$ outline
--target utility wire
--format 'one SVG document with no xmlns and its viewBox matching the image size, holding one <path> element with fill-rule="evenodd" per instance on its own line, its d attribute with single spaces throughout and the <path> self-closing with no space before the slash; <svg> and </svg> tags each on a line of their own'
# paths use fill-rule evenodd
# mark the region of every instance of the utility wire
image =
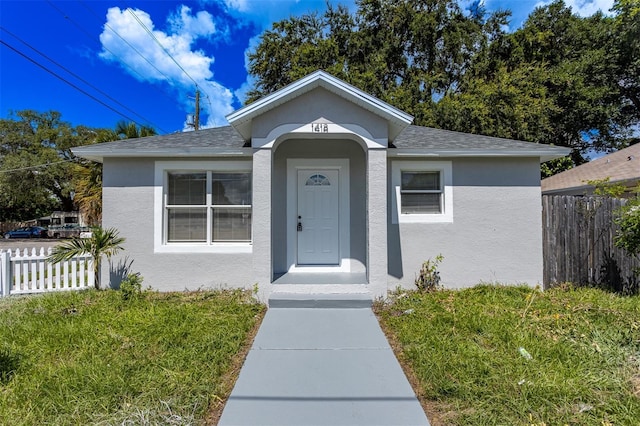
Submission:
<svg viewBox="0 0 640 426">
<path fill-rule="evenodd" d="M 55 162 L 51 163 L 48 163 L 20 168 L 5 170 L 0 170 L 0 173 L 7 173 L 12 172 L 29 170 L 57 164 L 65 163 L 69 162 L 73 162 L 73 160 L 64 160 Z"/>
<path fill-rule="evenodd" d="M 123 113 L 117 110 L 111 106 L 87 92 L 81 88 L 75 85 L 46 67 L 11 45 L 5 41 L 0 39 L 0 43 L 1 43 L 18 54 L 57 78 L 66 83 L 77 90 L 100 104 L 119 115 L 132 122 L 133 122 L 142 127 L 143 125 L 137 121 Z"/>
<path fill-rule="evenodd" d="M 153 33 L 140 19 L 133 10 L 133 9 L 127 6 L 127 10 L 136 20 L 139 24 L 149 35 L 158 45 L 169 57 L 179 68 L 194 84 L 197 89 L 199 89 L 199 85 L 187 72 L 178 62 L 171 54 L 160 42 Z"/>
<path fill-rule="evenodd" d="M 152 32 L 145 26 L 131 8 L 123 1 L 124 5 L 130 13 L 142 27 L 185 74 L 195 85 L 197 90 L 200 88 L 198 84 L 162 45 Z M 162 76 L 171 86 L 173 79 L 165 74 L 158 68 L 134 46 L 123 37 L 114 29 L 106 23 L 103 25 L 116 35 Z M 97 42 L 101 47 L 110 53 L 129 69 L 141 77 L 141 79 L 146 80 L 140 73 L 131 67 L 121 58 L 101 43 Z M 53 7 L 86 35 L 93 40 L 91 35 L 56 6 L 49 0 L 47 0 L 50 4 Z M 99 20 L 101 19 L 93 9 L 83 0 L 76 0 L 80 3 Z M 210 97 L 206 92 L 202 91 L 208 103 L 211 111 L 212 107 Z M 173 102 L 175 101 L 166 94 L 158 89 L 156 89 Z"/>
<path fill-rule="evenodd" d="M 57 6 L 49 0 L 47 0 L 47 3 L 64 17 L 63 18 L 73 25 L 88 38 L 96 43 L 116 58 L 133 74 L 137 74 L 142 81 L 148 79 L 136 70 L 127 64 L 127 62 L 125 61 L 112 51 L 105 46 L 103 46 L 100 42 L 95 40 L 94 36 L 92 35 L 81 26 L 78 24 L 63 11 Z M 156 90 L 172 102 L 176 101 L 164 92 L 158 89 L 154 84 L 150 86 Z M 167 76 L 163 74 L 165 77 Z"/>
<path fill-rule="evenodd" d="M 129 108 L 92 84 L 57 62 L 29 44 L 16 35 L 11 32 L 4 27 L 0 26 L 0 30 L 1 29 L 28 47 L 65 71 L 74 77 L 90 87 L 117 104 L 140 118 L 144 121 L 152 125 L 160 130 L 164 133 L 169 133 L 146 118 L 134 111 Z"/>
<path fill-rule="evenodd" d="M 200 90 L 204 95 L 206 97 L 211 109 L 211 104 L 209 96 L 206 92 L 201 89 L 199 85 L 171 54 L 162 44 L 153 33 L 140 19 L 135 13 L 132 8 L 128 6 L 125 0 L 121 0 L 127 8 L 127 10 L 136 20 L 139 24 L 157 44 L 165 53 L 192 82 L 195 86 L 196 90 Z"/>
<path fill-rule="evenodd" d="M 110 26 L 106 23 L 103 25 L 130 47 L 134 51 L 153 68 L 169 82 L 171 82 L 171 78 L 164 73 L 159 69 L 147 58 L 134 46 L 130 43 L 115 30 Z M 84 1 L 78 0 L 82 5 L 98 19 L 101 18 L 96 14 L 94 10 L 89 7 Z M 100 45 L 107 50 L 122 62 L 126 64 L 122 59 L 109 50 L 102 44 Z M 145 78 L 138 73 L 143 79 Z"/>
</svg>

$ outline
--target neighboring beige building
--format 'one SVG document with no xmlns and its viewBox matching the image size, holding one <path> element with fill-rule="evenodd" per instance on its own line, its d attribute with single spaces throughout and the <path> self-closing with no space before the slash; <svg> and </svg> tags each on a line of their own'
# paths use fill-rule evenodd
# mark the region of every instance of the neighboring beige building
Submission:
<svg viewBox="0 0 640 426">
<path fill-rule="evenodd" d="M 558 174 L 542 180 L 541 186 L 543 195 L 589 195 L 593 193 L 594 187 L 588 184 L 589 181 L 596 181 L 603 180 L 608 178 L 610 183 L 622 184 L 629 188 L 627 194 L 640 183 L 640 143 L 639 143 Z"/>
</svg>

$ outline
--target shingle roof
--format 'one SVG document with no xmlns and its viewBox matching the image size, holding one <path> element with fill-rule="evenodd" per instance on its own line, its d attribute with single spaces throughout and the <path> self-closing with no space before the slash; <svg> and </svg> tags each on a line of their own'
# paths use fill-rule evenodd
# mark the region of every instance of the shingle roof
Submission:
<svg viewBox="0 0 640 426">
<path fill-rule="evenodd" d="M 542 180 L 541 187 L 543 193 L 551 193 L 571 189 L 583 189 L 589 187 L 586 181 L 601 180 L 609 178 L 610 182 L 621 182 L 640 179 L 640 144 L 636 144 L 579 166 Z"/>
<path fill-rule="evenodd" d="M 410 125 L 397 137 L 391 146 L 401 149 L 414 149 L 419 148 L 424 149 L 447 150 L 478 150 L 521 149 L 534 150 L 539 148 L 544 149 L 548 149 L 550 145 L 527 142 L 523 141 L 472 134 L 420 126 Z"/>
<path fill-rule="evenodd" d="M 71 149 L 75 155 L 97 161 L 102 161 L 104 157 L 134 157 L 201 156 L 215 156 L 233 151 L 239 155 L 246 154 L 250 147 L 231 126 L 225 126 L 195 131 L 185 132 L 116 141 L 78 147 Z"/>
<path fill-rule="evenodd" d="M 73 149 L 74 154 L 82 157 L 101 160 L 104 156 L 177 156 L 212 155 L 231 151 L 242 152 L 242 148 L 250 148 L 250 144 L 230 125 L 202 130 L 118 141 L 78 147 Z M 390 145 L 390 153 L 396 150 L 407 150 L 445 155 L 517 155 L 517 154 L 546 157 L 556 157 L 568 154 L 566 149 L 547 145 L 444 130 L 412 125 L 408 125 Z"/>
<path fill-rule="evenodd" d="M 237 132 L 230 126 L 225 126 L 194 131 L 183 132 L 139 138 L 122 140 L 79 147 L 73 150 L 83 153 L 88 153 L 107 150 L 119 151 L 126 155 L 128 151 L 147 149 L 155 150 L 160 149 L 201 148 L 219 147 L 226 148 L 240 148 L 244 146 L 245 142 Z"/>
</svg>

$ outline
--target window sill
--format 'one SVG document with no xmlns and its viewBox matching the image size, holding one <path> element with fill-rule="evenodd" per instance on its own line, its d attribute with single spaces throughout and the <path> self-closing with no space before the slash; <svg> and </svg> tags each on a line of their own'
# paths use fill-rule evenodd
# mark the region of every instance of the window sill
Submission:
<svg viewBox="0 0 640 426">
<path fill-rule="evenodd" d="M 228 244 L 222 243 L 209 245 L 196 243 L 192 244 L 186 243 L 175 243 L 171 244 L 166 244 L 154 247 L 154 253 L 218 253 L 225 254 L 252 253 L 252 243 L 246 243 Z"/>
<path fill-rule="evenodd" d="M 453 223 L 453 219 L 452 215 L 440 214 L 401 214 L 399 218 L 399 224 L 408 223 Z"/>
</svg>

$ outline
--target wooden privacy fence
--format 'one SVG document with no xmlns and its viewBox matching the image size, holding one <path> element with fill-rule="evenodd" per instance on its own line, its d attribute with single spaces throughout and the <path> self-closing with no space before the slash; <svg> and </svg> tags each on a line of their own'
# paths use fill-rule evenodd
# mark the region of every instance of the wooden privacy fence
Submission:
<svg viewBox="0 0 640 426">
<path fill-rule="evenodd" d="M 640 290 L 636 271 L 640 266 L 640 262 L 637 258 L 629 256 L 624 250 L 616 247 L 614 243 L 617 227 L 614 223 L 615 211 L 626 203 L 625 199 L 591 196 L 543 196 L 543 224 L 544 286 L 547 288 L 557 283 L 570 282 L 581 285 L 589 285 L 606 288 L 623 293 L 636 293 Z"/>
<path fill-rule="evenodd" d="M 54 264 L 46 260 L 51 253 L 51 247 L 47 251 L 43 247 L 38 251 L 34 248 L 30 251 L 26 249 L 13 251 L 9 250 L 0 252 L 0 297 L 16 294 L 25 294 L 58 291 L 79 290 L 93 287 L 95 278 L 93 268 L 93 260 L 90 255 L 77 256 L 70 260 Z"/>
</svg>

